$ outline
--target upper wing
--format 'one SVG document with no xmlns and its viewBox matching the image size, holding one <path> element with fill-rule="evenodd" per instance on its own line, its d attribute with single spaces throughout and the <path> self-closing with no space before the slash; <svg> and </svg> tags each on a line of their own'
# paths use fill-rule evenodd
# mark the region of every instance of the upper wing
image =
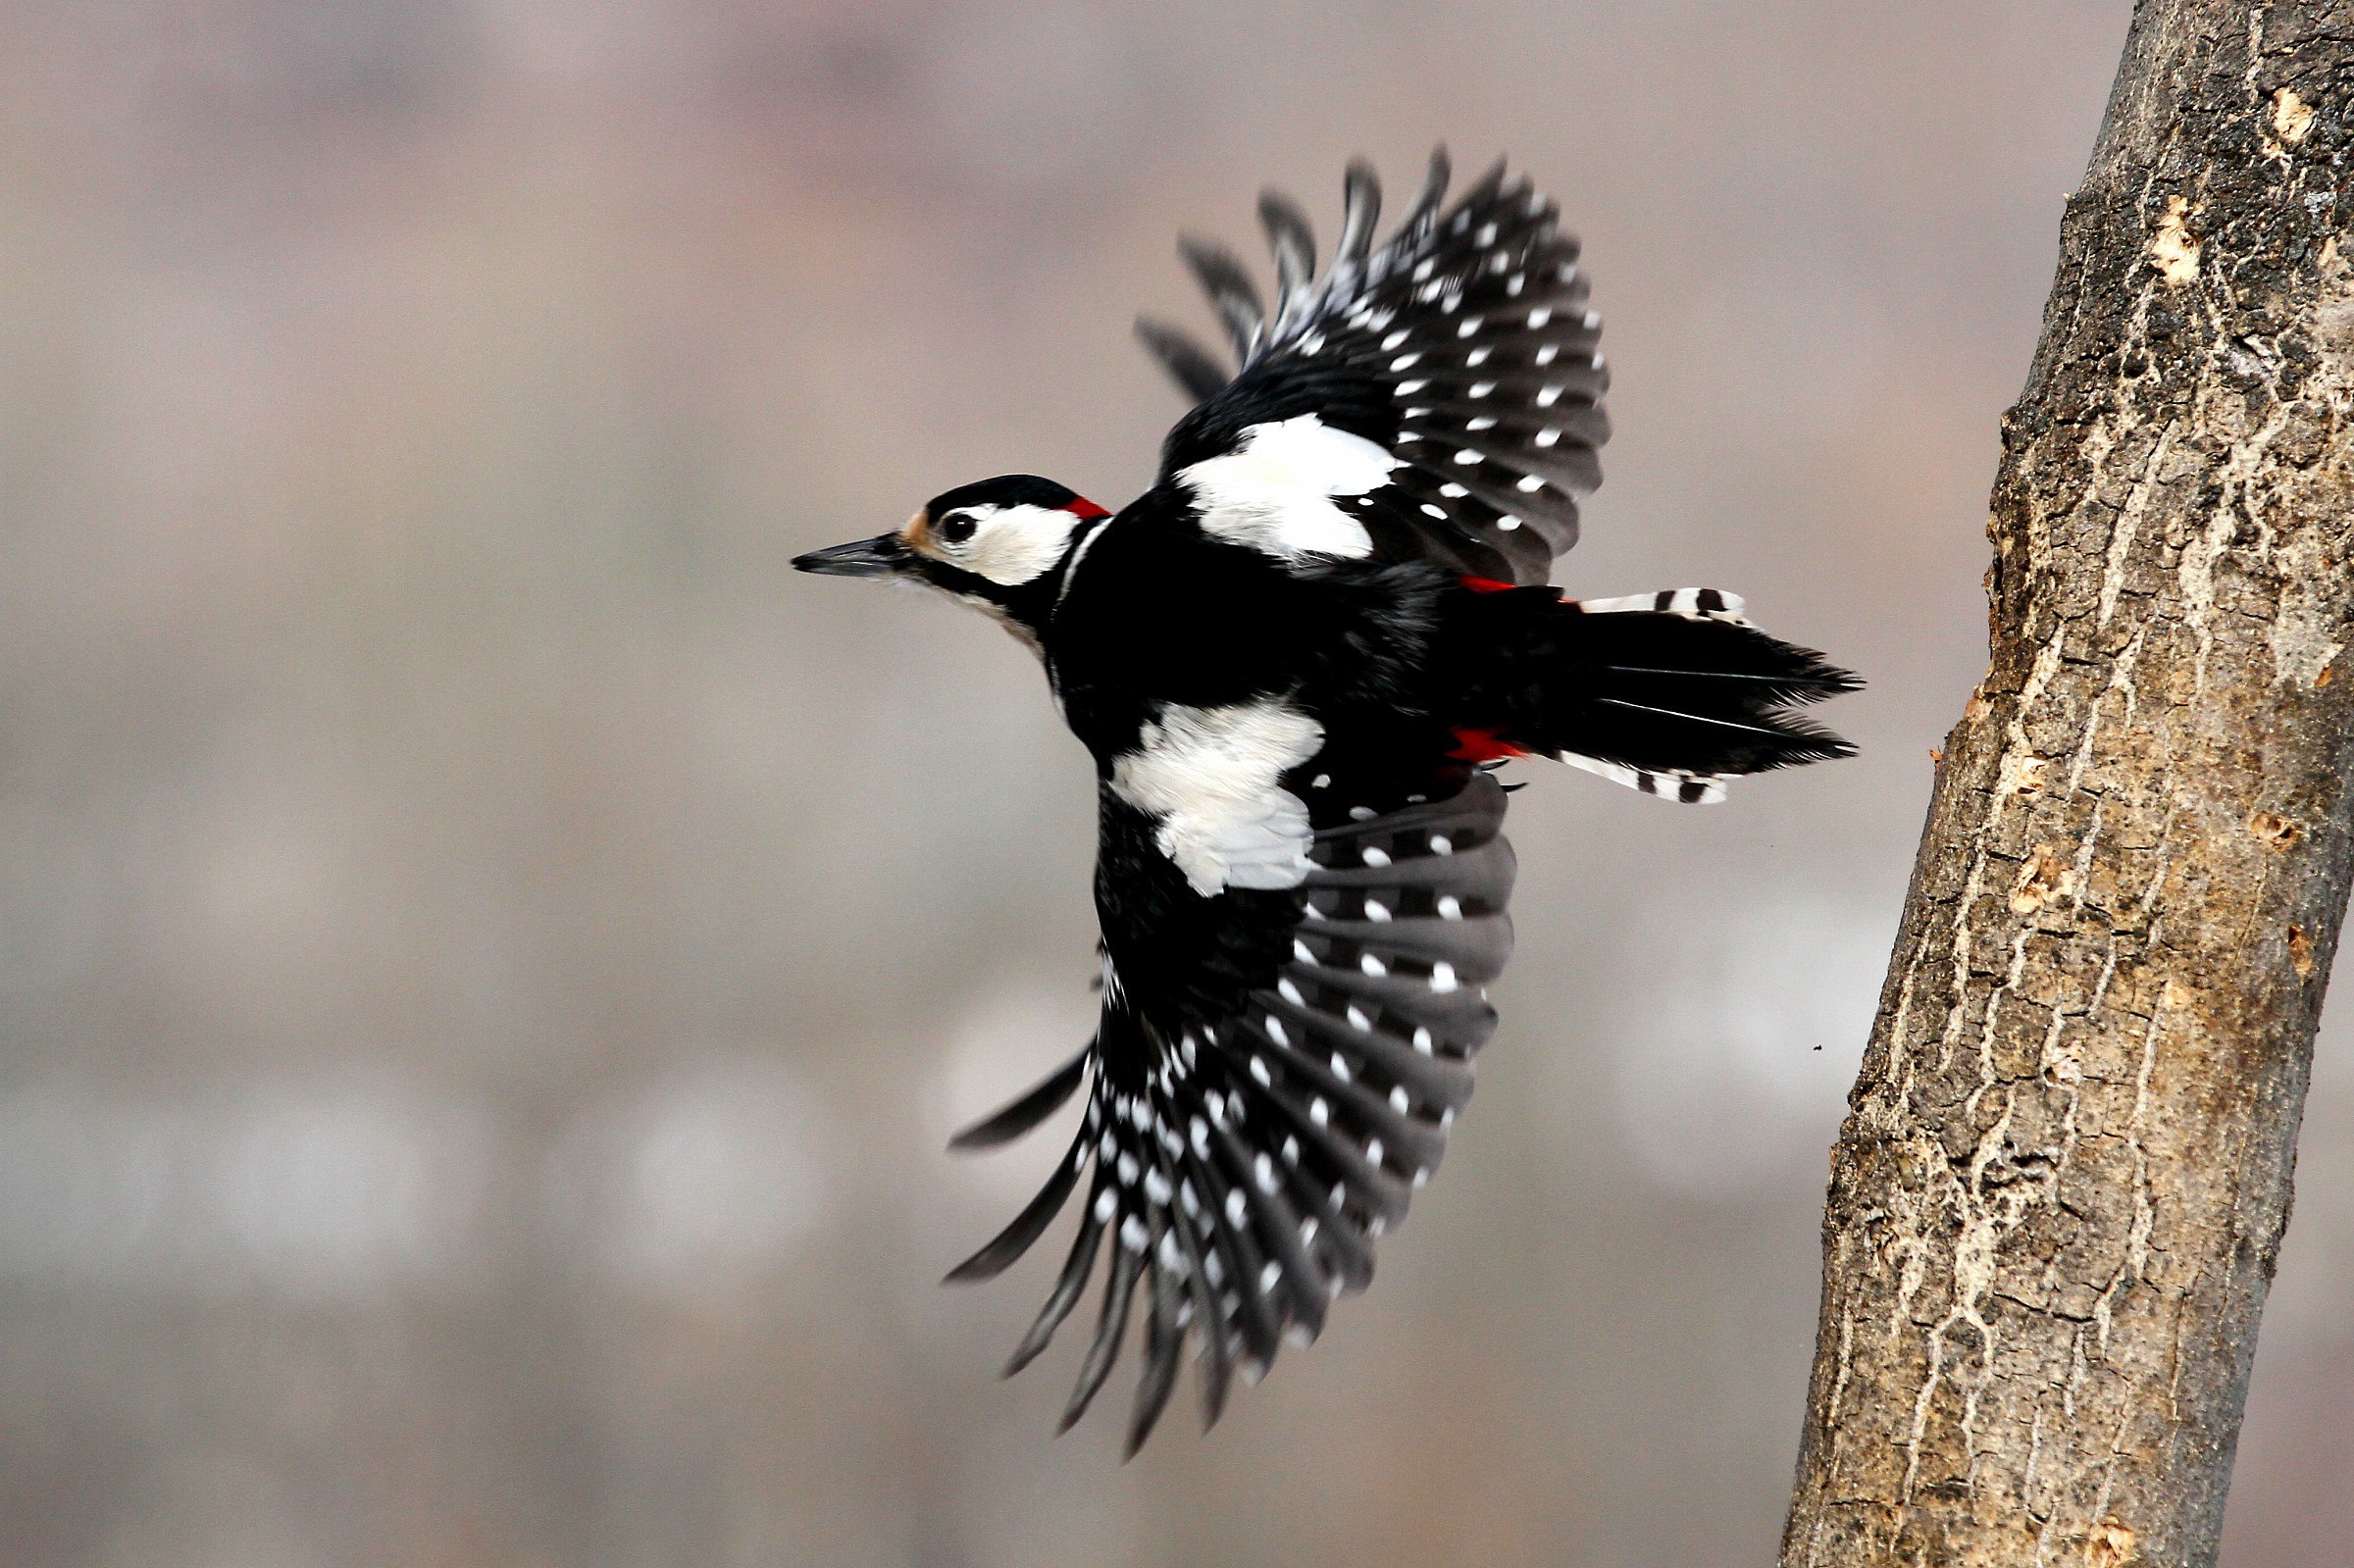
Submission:
<svg viewBox="0 0 2354 1568">
<path fill-rule="evenodd" d="M 1076 1421 L 1109 1373 L 1138 1296 L 1144 1298 L 1144 1373 L 1127 1442 L 1133 1453 L 1167 1403 L 1188 1336 L 1202 1335 L 1205 1419 L 1215 1421 L 1235 1367 L 1255 1382 L 1287 1337 L 1305 1343 L 1321 1330 L 1330 1299 L 1370 1282 L 1373 1244 L 1437 1166 L 1452 1119 L 1471 1093 L 1471 1058 L 1495 1028 L 1484 989 L 1510 954 L 1512 853 L 1501 834 L 1506 792 L 1487 773 L 1453 768 L 1444 796 L 1395 795 L 1329 747 L 1287 778 L 1306 811 L 1304 869 L 1293 888 L 1231 886 L 1203 896 L 1168 857 L 1161 821 L 1105 791 L 1098 899 L 1104 918 L 1105 986 L 1097 1039 L 1046 1083 L 958 1138 L 956 1147 L 995 1145 L 1035 1127 L 1092 1079 L 1083 1123 L 1048 1185 L 1006 1230 L 949 1276 L 953 1281 L 992 1277 L 1027 1251 L 1088 1176 L 1079 1232 L 1047 1304 L 1007 1369 L 1027 1364 L 1075 1307 L 1107 1249 L 1102 1310 L 1063 1425 Z"/>
<path fill-rule="evenodd" d="M 1450 166 L 1441 148 L 1418 199 L 1385 243 L 1372 245 L 1381 193 L 1372 170 L 1359 160 L 1348 170 L 1343 235 L 1329 271 L 1316 278 L 1310 228 L 1291 198 L 1270 190 L 1259 207 L 1278 270 L 1271 314 L 1240 261 L 1220 246 L 1189 238 L 1183 251 L 1218 309 L 1242 368 L 1230 380 L 1209 352 L 1171 327 L 1140 321 L 1139 332 L 1199 405 L 1174 428 L 1164 447 L 1162 482 L 1189 486 L 1213 532 L 1222 508 L 1237 538 L 1281 552 L 1422 556 L 1476 575 L 1521 583 L 1541 582 L 1577 536 L 1579 500 L 1599 485 L 1607 378 L 1575 238 L 1558 232 L 1554 203 L 1499 165 L 1443 212 Z"/>
</svg>

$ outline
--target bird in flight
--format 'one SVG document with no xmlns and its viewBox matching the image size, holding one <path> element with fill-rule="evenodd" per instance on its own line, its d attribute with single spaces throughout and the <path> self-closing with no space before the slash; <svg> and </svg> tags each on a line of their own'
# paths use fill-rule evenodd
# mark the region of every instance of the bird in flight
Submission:
<svg viewBox="0 0 2354 1568">
<path fill-rule="evenodd" d="M 1021 1137 L 1086 1088 L 1075 1138 L 1035 1200 L 948 1279 L 989 1279 L 1021 1257 L 1085 1184 L 1076 1239 L 1008 1374 L 1037 1356 L 1101 1273 L 1101 1308 L 1062 1423 L 1067 1430 L 1101 1388 L 1141 1307 L 1143 1373 L 1126 1442 L 1133 1454 L 1167 1404 L 1188 1339 L 1198 1339 L 1205 1425 L 1220 1414 L 1233 1377 L 1261 1378 L 1285 1340 L 1312 1342 L 1336 1298 L 1369 1284 L 1375 1244 L 1433 1173 L 1497 1018 L 1484 992 L 1509 956 L 1513 870 L 1498 765 L 1544 755 L 1671 802 L 1716 802 L 1731 778 L 1853 752 L 1792 710 L 1856 686 L 1848 673 L 1752 627 L 1737 596 L 1703 587 L 1573 601 L 1546 582 L 1599 479 L 1607 378 L 1588 283 L 1552 201 L 1499 165 L 1450 205 L 1443 148 L 1411 207 L 1377 245 L 1380 185 L 1361 160 L 1349 168 L 1337 253 L 1319 275 L 1309 225 L 1291 198 L 1269 191 L 1258 208 L 1276 269 L 1271 308 L 1230 251 L 1190 239 L 1182 247 L 1234 345 L 1235 373 L 1182 332 L 1147 320 L 1138 331 L 1195 403 L 1169 433 L 1155 484 L 1116 513 L 1037 476 L 992 478 L 936 495 L 901 530 L 798 557 L 800 570 L 926 584 L 991 615 L 1041 657 L 1055 701 L 1098 768 L 1101 996 L 1095 1037 L 1045 1082 L 952 1140 L 978 1150 Z"/>
</svg>

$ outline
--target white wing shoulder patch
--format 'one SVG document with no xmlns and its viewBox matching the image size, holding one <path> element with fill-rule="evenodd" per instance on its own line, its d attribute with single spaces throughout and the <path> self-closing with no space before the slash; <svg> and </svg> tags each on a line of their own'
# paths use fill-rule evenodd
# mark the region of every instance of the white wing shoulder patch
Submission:
<svg viewBox="0 0 2354 1568">
<path fill-rule="evenodd" d="M 1205 532 L 1287 561 L 1312 555 L 1359 558 L 1371 553 L 1371 538 L 1360 523 L 1336 504 L 1338 498 L 1360 496 L 1387 483 L 1399 461 L 1379 444 L 1323 424 L 1314 414 L 1247 427 L 1235 450 L 1186 467 L 1175 477 L 1193 492 Z"/>
<path fill-rule="evenodd" d="M 1281 785 L 1281 775 L 1315 756 L 1324 741 L 1319 722 L 1277 701 L 1260 701 L 1207 709 L 1169 704 L 1143 729 L 1137 749 L 1116 759 L 1109 787 L 1125 802 L 1158 819 L 1156 843 L 1204 898 L 1229 888 L 1280 889 L 1300 885 L 1311 868 L 1307 853 L 1313 835 L 1305 803 Z"/>
</svg>

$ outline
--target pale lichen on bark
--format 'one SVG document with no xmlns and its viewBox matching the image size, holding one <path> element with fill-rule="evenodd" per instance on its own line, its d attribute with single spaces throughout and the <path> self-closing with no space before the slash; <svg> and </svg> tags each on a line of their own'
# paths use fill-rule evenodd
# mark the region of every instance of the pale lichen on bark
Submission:
<svg viewBox="0 0 2354 1568">
<path fill-rule="evenodd" d="M 2354 628 L 2354 276 L 2347 104 L 2354 99 L 2354 2 L 2269 7 L 2168 0 L 2140 5 L 2091 170 L 2066 210 L 2057 281 L 2025 394 L 2008 417 L 1990 525 L 1991 667 L 1947 743 L 1877 1025 L 1831 1165 L 1821 1331 L 1784 1564 L 2203 1564 L 2213 1559 L 2258 1318 L 2283 1226 L 2311 1044 L 2354 857 L 2346 771 L 2354 761 L 2354 675 L 2339 662 Z"/>
</svg>

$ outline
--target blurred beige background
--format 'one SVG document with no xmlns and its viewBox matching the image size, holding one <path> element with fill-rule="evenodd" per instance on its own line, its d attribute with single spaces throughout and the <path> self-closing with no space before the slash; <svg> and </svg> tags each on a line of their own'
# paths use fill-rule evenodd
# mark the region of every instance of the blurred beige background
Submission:
<svg viewBox="0 0 2354 1568">
<path fill-rule="evenodd" d="M 1791 1467 L 1813 1327 L 1822 1161 L 1871 1011 L 1938 741 L 1983 663 L 1981 522 L 2000 410 L 2022 383 L 2067 191 L 2083 166 L 2124 33 L 2126 0 L 1806 4 L 927 4 L 920 0 L 16 0 L 0 20 L 0 1563 L 35 1568 L 1555 1564 L 1654 1568 L 1767 1562 Z M 1190 1391 L 1138 1463 L 1116 1463 L 1117 1410 L 1050 1441 L 1074 1347 L 1007 1386 L 991 1375 L 1044 1291 L 1048 1258 L 978 1293 L 934 1283 L 1022 1199 L 1055 1140 L 976 1165 L 941 1153 L 946 1131 L 1060 1059 L 1089 1025 L 1091 782 L 1028 657 L 983 621 L 912 595 L 793 576 L 793 552 L 886 527 L 951 482 L 1028 468 L 1116 504 L 1145 484 L 1176 400 L 1126 335 L 1136 308 L 1196 313 L 1169 247 L 1181 225 L 1245 235 L 1263 179 L 1297 188 L 1330 230 L 1344 158 L 1367 150 L 1405 186 L 1436 137 L 1471 166 L 1510 150 L 1584 232 L 1617 379 L 1610 478 L 1561 580 L 1583 593 L 1719 583 L 1873 682 L 1834 715 L 1864 759 L 1745 786 L 1726 809 L 1685 813 L 1561 772 L 1517 797 L 1521 948 L 1452 1160 L 1332 1332 L 1200 1437 Z M 2231 1568 L 2341 1564 L 2354 1522 L 2354 1075 L 2343 1028 L 2328 1032 L 2233 1510 Z"/>
</svg>

